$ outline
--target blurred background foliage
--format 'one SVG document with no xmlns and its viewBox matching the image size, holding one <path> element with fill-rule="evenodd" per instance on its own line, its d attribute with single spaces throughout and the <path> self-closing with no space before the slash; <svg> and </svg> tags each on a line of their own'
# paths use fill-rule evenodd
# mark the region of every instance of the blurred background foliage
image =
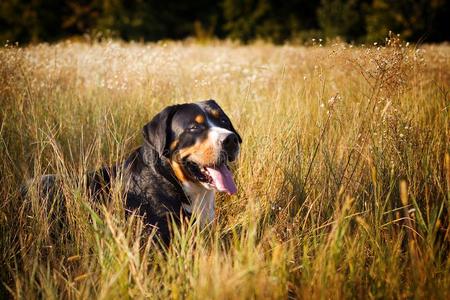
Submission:
<svg viewBox="0 0 450 300">
<path fill-rule="evenodd" d="M 1 0 L 0 5 L 0 42 L 6 41 L 24 43 L 46 41 L 52 42 L 65 38 L 84 36 L 92 38 L 113 37 L 125 40 L 150 41 L 165 39 L 181 39 L 192 37 L 200 39 L 229 38 L 246 42 L 258 39 L 279 43 L 290 41 L 303 43 L 314 38 L 332 39 L 338 37 L 349 42 L 372 42 L 382 40 L 390 30 L 401 34 L 403 38 L 410 41 L 438 42 L 450 39 L 449 13 L 450 1 L 444 0 L 250 0 L 191 1 L 171 0 L 164 1 L 150 0 L 95 0 L 91 1 L 57 0 Z"/>
</svg>

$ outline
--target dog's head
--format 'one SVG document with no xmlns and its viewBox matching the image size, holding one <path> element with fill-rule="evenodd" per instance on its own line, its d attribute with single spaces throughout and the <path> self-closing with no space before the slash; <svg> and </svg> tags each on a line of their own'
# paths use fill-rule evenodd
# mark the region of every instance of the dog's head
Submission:
<svg viewBox="0 0 450 300">
<path fill-rule="evenodd" d="M 231 173 L 227 164 L 237 158 L 242 140 L 240 136 L 234 128 L 229 118 L 214 100 L 208 100 L 202 102 L 176 105 L 167 107 L 152 119 L 143 129 L 145 141 L 161 156 L 168 158 L 176 176 L 182 183 L 187 182 L 199 183 L 208 189 L 213 189 L 231 194 L 236 193 L 236 186 Z"/>
</svg>

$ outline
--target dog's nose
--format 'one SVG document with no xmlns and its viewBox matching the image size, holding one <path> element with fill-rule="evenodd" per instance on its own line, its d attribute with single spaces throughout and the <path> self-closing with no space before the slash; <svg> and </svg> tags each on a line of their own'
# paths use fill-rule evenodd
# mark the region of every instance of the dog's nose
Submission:
<svg viewBox="0 0 450 300">
<path fill-rule="evenodd" d="M 238 138 L 236 134 L 232 133 L 230 133 L 223 139 L 222 144 L 222 145 L 224 149 L 227 153 L 231 153 L 235 151 L 238 146 Z"/>
</svg>

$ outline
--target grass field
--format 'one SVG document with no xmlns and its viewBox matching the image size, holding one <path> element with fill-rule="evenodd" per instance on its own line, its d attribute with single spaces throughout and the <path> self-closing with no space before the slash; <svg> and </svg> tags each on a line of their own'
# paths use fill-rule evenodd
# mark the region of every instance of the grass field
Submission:
<svg viewBox="0 0 450 300">
<path fill-rule="evenodd" d="M 184 43 L 128 44 L 117 42 L 87 43 L 69 42 L 20 48 L 5 46 L 0 51 L 0 221 L 0 294 L 22 299 L 44 298 L 119 299 L 186 299 L 387 298 L 450 299 L 450 99 L 450 45 L 416 46 L 404 44 L 393 35 L 384 45 L 358 46 L 335 44 L 306 47 L 257 44 L 242 46 L 225 42 L 206 44 Z M 235 197 L 219 195 L 216 222 L 201 232 L 195 224 L 175 230 L 173 242 L 169 249 L 161 250 L 143 237 L 140 218 L 125 218 L 119 186 L 113 190 L 112 204 L 94 208 L 83 188 L 85 172 L 118 160 L 142 142 L 141 127 L 166 105 L 215 98 L 230 117 L 243 138 L 241 156 L 234 167 L 239 191 Z M 60 173 L 67 207 L 66 226 L 59 226 L 57 205 L 44 205 L 36 195 L 36 185 L 26 200 L 19 200 L 18 188 L 25 180 L 46 173 Z"/>
</svg>

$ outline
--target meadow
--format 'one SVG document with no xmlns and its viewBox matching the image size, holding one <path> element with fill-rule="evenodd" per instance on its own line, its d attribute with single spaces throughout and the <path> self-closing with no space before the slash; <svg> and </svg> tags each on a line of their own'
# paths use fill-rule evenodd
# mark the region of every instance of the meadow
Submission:
<svg viewBox="0 0 450 300">
<path fill-rule="evenodd" d="M 392 34 L 383 44 L 353 46 L 342 43 L 315 44 L 308 47 L 259 43 L 244 46 L 229 42 L 197 43 L 193 42 L 125 43 L 119 41 L 87 42 L 70 41 L 21 47 L 6 44 L 0 51 L 0 297 L 23 299 L 268 299 L 413 298 L 450 299 L 450 99 L 450 45 L 409 45 Z M 217 196 L 217 220 L 202 231 L 195 223 L 174 229 L 172 243 L 168 249 L 157 248 L 143 233 L 142 222 L 138 217 L 125 218 L 119 184 L 115 185 L 108 205 L 94 205 L 84 190 L 86 172 L 118 161 L 142 142 L 141 129 L 156 113 L 169 104 L 198 101 L 215 98 L 230 117 L 243 139 L 240 158 L 233 167 L 239 192 L 234 196 Z M 57 203 L 41 203 L 35 182 L 27 199 L 20 199 L 18 189 L 25 180 L 47 173 L 60 173 L 67 209 L 64 226 L 60 226 Z"/>
</svg>

